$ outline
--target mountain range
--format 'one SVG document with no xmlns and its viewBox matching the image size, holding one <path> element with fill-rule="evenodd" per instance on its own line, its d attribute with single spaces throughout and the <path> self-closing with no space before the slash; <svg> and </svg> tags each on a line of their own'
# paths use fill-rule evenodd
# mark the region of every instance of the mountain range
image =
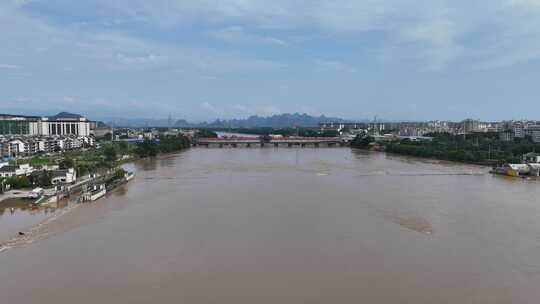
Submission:
<svg viewBox="0 0 540 304">
<path fill-rule="evenodd" d="M 293 114 L 287 113 L 285 114 L 280 114 L 267 117 L 255 116 L 257 115 L 251 116 L 245 119 L 238 119 L 222 120 L 218 119 L 212 122 L 195 123 L 190 123 L 185 120 L 178 120 L 174 125 L 174 127 L 187 128 L 245 128 L 268 127 L 276 128 L 299 127 L 317 127 L 319 123 L 331 121 L 334 122 L 345 122 L 344 119 L 333 117 L 328 117 L 323 115 L 319 116 L 313 116 L 306 114 L 295 113 Z"/>
</svg>

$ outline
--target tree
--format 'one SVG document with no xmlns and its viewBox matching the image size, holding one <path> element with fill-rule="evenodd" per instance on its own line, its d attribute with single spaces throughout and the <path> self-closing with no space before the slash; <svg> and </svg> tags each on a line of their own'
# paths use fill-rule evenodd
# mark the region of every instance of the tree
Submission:
<svg viewBox="0 0 540 304">
<path fill-rule="evenodd" d="M 112 139 L 112 133 L 109 132 L 107 133 L 103 136 L 103 139 L 107 141 L 111 141 Z"/>
<path fill-rule="evenodd" d="M 43 170 L 39 171 L 36 171 L 31 174 L 29 178 L 29 181 L 32 186 L 49 187 L 52 183 L 52 175 L 51 171 Z"/>
<path fill-rule="evenodd" d="M 117 143 L 117 146 L 121 152 L 127 152 L 129 148 L 129 144 L 126 142 L 122 141 Z"/>
<path fill-rule="evenodd" d="M 360 148 L 364 149 L 370 146 L 371 143 L 375 141 L 375 140 L 373 137 L 369 136 L 365 136 L 357 135 L 353 141 L 351 142 L 351 146 L 355 148 Z"/>
<path fill-rule="evenodd" d="M 60 161 L 59 166 L 60 169 L 67 169 L 75 167 L 75 163 L 74 160 L 68 157 L 65 158 L 61 160 L 63 161 Z"/>
<path fill-rule="evenodd" d="M 156 156 L 158 152 L 158 147 L 157 145 L 154 141 L 146 139 L 142 142 L 137 144 L 137 146 L 135 150 L 135 153 L 140 157 Z"/>
<path fill-rule="evenodd" d="M 216 138 L 218 137 L 217 133 L 214 132 L 208 129 L 201 129 L 197 131 L 197 136 L 201 138 Z"/>
<path fill-rule="evenodd" d="M 339 131 L 335 130 L 326 130 L 322 132 L 321 136 L 324 137 L 339 137 L 340 135 Z"/>
<path fill-rule="evenodd" d="M 111 163 L 116 161 L 117 159 L 117 152 L 114 146 L 110 145 L 109 145 L 104 148 L 104 152 L 103 152 L 106 161 Z"/>
<path fill-rule="evenodd" d="M 14 176 L 6 179 L 6 184 L 12 185 L 11 186 L 12 188 L 17 189 L 26 188 L 30 186 L 30 184 L 29 179 L 25 176 Z"/>
</svg>

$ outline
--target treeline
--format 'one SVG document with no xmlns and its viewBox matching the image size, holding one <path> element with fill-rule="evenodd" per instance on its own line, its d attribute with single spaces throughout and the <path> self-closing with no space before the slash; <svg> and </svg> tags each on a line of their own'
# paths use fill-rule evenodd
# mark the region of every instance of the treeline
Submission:
<svg viewBox="0 0 540 304">
<path fill-rule="evenodd" d="M 175 137 L 172 136 L 168 137 L 164 137 L 157 141 L 149 140 L 147 139 L 140 143 L 137 143 L 134 153 L 140 157 L 146 157 L 155 156 L 160 153 L 169 153 L 182 150 L 190 147 L 191 144 L 189 139 L 185 136 L 181 136 Z"/>
<path fill-rule="evenodd" d="M 369 136 L 363 136 L 357 135 L 351 142 L 351 147 L 363 149 L 369 148 L 371 143 L 375 141 L 373 137 Z"/>
<path fill-rule="evenodd" d="M 17 189 L 28 188 L 31 184 L 29 178 L 26 176 L 11 176 L 13 177 L 0 178 L 0 184 L 3 185 L 10 185 L 12 189 Z"/>
<path fill-rule="evenodd" d="M 207 129 L 201 129 L 197 131 L 197 137 L 204 138 L 217 138 L 218 136 L 219 135 L 215 132 L 211 130 Z"/>
<path fill-rule="evenodd" d="M 58 164 L 60 169 L 67 169 L 74 168 L 78 176 L 81 176 L 101 170 L 111 169 L 116 167 L 119 156 L 128 155 L 134 152 L 133 151 L 134 147 L 125 142 L 116 142 L 112 143 L 108 143 L 104 144 L 98 149 L 83 153 L 67 154 L 62 158 Z"/>
<path fill-rule="evenodd" d="M 420 157 L 433 158 L 454 161 L 477 163 L 487 164 L 507 160 L 508 155 L 498 155 L 494 152 L 491 157 L 488 152 L 475 149 L 469 149 L 465 148 L 453 149 L 449 147 L 444 147 L 418 142 L 400 142 L 398 143 L 390 143 L 385 145 L 385 151 L 387 152 Z"/>
<path fill-rule="evenodd" d="M 408 139 L 380 143 L 383 149 L 388 152 L 420 157 L 433 158 L 445 160 L 475 163 L 489 165 L 493 165 L 505 163 L 519 163 L 523 154 L 534 151 L 540 151 L 540 144 L 532 142 L 531 138 L 518 139 L 509 142 L 500 140 L 497 133 L 479 133 L 468 135 L 456 135 L 445 133 L 435 133 L 427 135 L 434 138 L 432 141 L 412 141 Z M 365 137 L 358 137 L 350 144 L 356 148 L 366 147 L 372 140 Z"/>
</svg>

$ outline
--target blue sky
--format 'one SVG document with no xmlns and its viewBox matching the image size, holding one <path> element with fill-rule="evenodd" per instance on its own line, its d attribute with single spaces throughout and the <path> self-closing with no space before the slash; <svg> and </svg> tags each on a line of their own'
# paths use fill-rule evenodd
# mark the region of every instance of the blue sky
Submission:
<svg viewBox="0 0 540 304">
<path fill-rule="evenodd" d="M 214 0 L 2 0 L 0 6 L 0 112 L 46 114 L 62 111 L 80 112 L 94 118 L 111 117 L 162 118 L 169 116 L 197 120 L 295 112 L 332 115 L 352 119 L 379 117 L 392 120 L 462 119 L 468 117 L 490 120 L 513 119 L 540 119 L 537 108 L 540 103 L 540 0 L 335 0 Z"/>
</svg>

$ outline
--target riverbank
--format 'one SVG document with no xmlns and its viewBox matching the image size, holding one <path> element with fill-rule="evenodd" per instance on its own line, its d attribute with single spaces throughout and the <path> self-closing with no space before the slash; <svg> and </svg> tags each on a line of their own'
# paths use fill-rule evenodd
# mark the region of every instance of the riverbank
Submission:
<svg viewBox="0 0 540 304">
<path fill-rule="evenodd" d="M 532 151 L 540 151 L 540 143 L 536 143 L 527 138 L 510 141 L 505 141 L 500 139 L 497 133 L 476 133 L 464 135 L 456 135 L 444 133 L 431 133 L 427 139 L 416 140 L 404 139 L 400 140 L 390 137 L 386 140 L 382 141 L 375 141 L 375 138 L 369 136 L 357 137 L 352 141 L 351 146 L 355 148 L 374 149 L 396 154 L 449 161 L 493 167 L 508 163 L 521 163 L 523 155 Z"/>
<path fill-rule="evenodd" d="M 66 215 L 76 208 L 84 205 L 105 204 L 110 196 L 127 191 L 131 182 L 137 180 L 136 176 L 132 175 L 123 179 L 117 180 L 110 185 L 104 197 L 96 201 L 89 204 L 81 204 L 79 198 L 82 194 L 81 189 L 82 185 L 78 184 L 79 191 L 72 190 L 70 195 L 64 195 L 62 199 L 38 206 L 29 201 L 19 201 L 14 204 L 5 204 L 0 201 L 0 252 L 9 248 L 23 246 L 29 241 L 33 242 L 47 236 L 41 234 L 49 234 L 49 226 L 62 216 Z M 166 153 L 161 153 L 154 157 L 134 157 L 129 161 L 126 159 L 119 161 L 121 167 L 128 172 L 137 172 L 138 164 L 154 163 L 154 162 L 174 159 L 180 154 L 187 151 L 187 148 L 182 150 Z M 16 235 L 22 231 L 25 235 Z M 98 181 L 104 182 L 103 178 Z"/>
<path fill-rule="evenodd" d="M 451 164 L 456 164 L 473 165 L 483 167 L 488 167 L 492 168 L 494 164 L 485 162 L 476 162 L 460 160 L 452 160 L 441 158 L 425 156 L 420 156 L 407 154 L 396 152 L 390 152 L 383 149 L 363 148 L 355 147 L 351 147 L 351 149 L 356 150 L 363 151 L 367 151 L 375 153 L 380 153 L 389 155 L 405 157 L 409 157 L 421 160 L 428 160 L 448 163 Z"/>
<path fill-rule="evenodd" d="M 97 177 L 93 179 L 87 179 L 61 191 L 52 195 L 45 195 L 36 201 L 35 199 L 9 198 L 0 203 L 0 216 L 5 215 L 6 211 L 8 216 L 16 216 L 22 212 L 29 213 L 29 216 L 24 216 L 28 222 L 22 222 L 17 225 L 16 223 L 10 224 L 10 234 L 0 233 L 0 252 L 4 250 L 26 244 L 30 240 L 34 241 L 38 238 L 42 237 L 43 229 L 55 219 L 62 215 L 83 204 L 87 189 L 90 189 L 88 185 L 103 185 L 104 194 L 114 193 L 118 189 L 126 184 L 133 179 L 134 174 L 129 172 L 119 179 L 117 173 L 111 172 L 110 174 Z M 10 235 L 8 239 L 1 239 Z"/>
</svg>

